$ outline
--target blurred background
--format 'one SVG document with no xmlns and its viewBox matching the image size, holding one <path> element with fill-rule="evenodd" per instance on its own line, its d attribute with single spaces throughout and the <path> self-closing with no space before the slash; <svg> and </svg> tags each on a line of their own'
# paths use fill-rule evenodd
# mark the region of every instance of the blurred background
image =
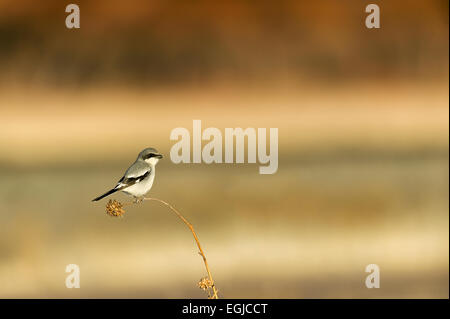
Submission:
<svg viewBox="0 0 450 319">
<path fill-rule="evenodd" d="M 154 202 L 128 207 L 123 219 L 106 216 L 105 200 L 92 204 L 91 199 L 111 188 L 143 148 L 151 145 L 167 156 L 158 165 L 155 183 L 150 194 L 174 204 L 196 228 L 222 298 L 449 298 L 449 181 L 448 0 L 380 2 L 381 29 L 365 28 L 365 7 L 371 1 L 170 1 L 164 0 L 76 1 L 81 11 L 81 29 L 66 29 L 65 1 L 0 0 L 0 298 L 202 298 L 206 296 L 196 285 L 205 272 L 190 232 L 168 209 Z M 192 132 L 192 119 L 201 119 L 203 127 L 279 127 L 279 169 L 275 175 L 259 175 L 257 164 L 172 164 L 168 155 L 173 142 L 168 139 L 173 128 L 184 127 Z M 365 288 L 365 266 L 376 263 L 381 269 L 381 289 Z M 66 264 L 79 264 L 81 272 L 81 289 L 66 289 Z M 112 197 L 126 202 L 125 194 Z"/>
</svg>

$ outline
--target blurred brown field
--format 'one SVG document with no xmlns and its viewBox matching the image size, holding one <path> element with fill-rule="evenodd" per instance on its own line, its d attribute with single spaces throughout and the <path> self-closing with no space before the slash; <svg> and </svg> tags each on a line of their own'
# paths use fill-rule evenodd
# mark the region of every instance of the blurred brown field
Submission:
<svg viewBox="0 0 450 319">
<path fill-rule="evenodd" d="M 64 5 L 54 0 L 36 7 L 27 1 L 19 3 L 0 1 L 0 237 L 0 298 L 47 298 L 205 298 L 205 294 L 195 285 L 206 274 L 190 232 L 170 211 L 154 202 L 128 207 L 124 218 L 111 218 L 105 214 L 105 201 L 92 204 L 91 199 L 112 187 L 140 150 L 151 145 L 167 156 L 157 166 L 156 181 L 149 195 L 169 201 L 191 221 L 199 236 L 222 298 L 448 298 L 449 276 L 449 180 L 448 1 L 417 1 L 382 4 L 382 28 L 370 34 L 363 26 L 364 5 L 351 2 L 320 2 L 281 1 L 279 7 L 263 0 L 259 6 L 247 1 L 220 1 L 216 4 L 130 0 L 130 4 L 80 1 L 83 27 L 75 34 L 63 29 Z M 258 164 L 173 164 L 170 160 L 170 130 L 181 126 L 192 132 L 192 120 L 200 119 L 203 127 L 277 127 L 279 131 L 279 170 L 273 175 L 258 175 Z M 65 266 L 74 263 L 81 267 L 81 289 L 65 288 Z M 378 264 L 381 271 L 381 289 L 365 288 L 366 265 Z M 127 196 L 119 194 L 112 197 L 126 202 Z"/>
<path fill-rule="evenodd" d="M 61 96 L 38 92 L 32 93 L 33 100 L 12 90 L 2 95 L 12 107 L 3 112 L 1 148 L 9 151 L 2 154 L 2 229 L 1 295 L 7 297 L 203 297 L 194 282 L 203 275 L 201 261 L 187 229 L 163 207 L 151 202 L 129 209 L 123 219 L 112 219 L 104 214 L 104 202 L 92 204 L 89 200 L 112 185 L 140 149 L 148 145 L 156 146 L 167 156 L 173 142 L 169 141 L 170 130 L 181 125 L 192 131 L 192 119 L 202 119 L 202 126 L 279 127 L 279 171 L 271 176 L 258 175 L 257 165 L 191 164 L 172 165 L 168 157 L 158 165 L 157 180 L 151 194 L 169 201 L 181 210 L 195 226 L 204 245 L 219 288 L 225 297 L 446 297 L 448 284 L 448 97 L 444 86 L 396 91 L 380 87 L 359 90 L 331 89 L 326 97 L 314 91 L 242 92 L 238 89 L 190 90 L 169 94 L 165 91 L 152 93 L 100 91 L 101 95 L 90 93 L 67 93 Z M 75 293 L 64 287 L 64 266 L 76 262 L 82 269 L 82 289 Z M 374 262 L 382 268 L 382 289 L 372 291 L 364 287 L 364 267 Z M 132 129 L 123 128 L 123 123 L 133 123 Z M 133 101 L 133 106 L 123 109 L 127 101 Z M 36 110 L 28 110 L 29 102 L 35 106 Z"/>
</svg>

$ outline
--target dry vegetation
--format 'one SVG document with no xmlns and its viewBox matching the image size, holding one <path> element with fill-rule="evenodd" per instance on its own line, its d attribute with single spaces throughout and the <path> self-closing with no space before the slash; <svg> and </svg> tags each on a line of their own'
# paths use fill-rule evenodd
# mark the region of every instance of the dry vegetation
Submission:
<svg viewBox="0 0 450 319">
<path fill-rule="evenodd" d="M 218 292 L 209 267 L 207 261 L 206 256 L 202 248 L 197 235 L 191 223 L 177 210 L 171 205 L 165 201 L 157 198 L 150 198 L 149 197 L 142 199 L 145 201 L 156 201 L 161 203 L 170 209 L 191 231 L 198 248 L 199 252 L 197 253 L 202 257 L 205 267 L 207 273 L 207 277 L 201 278 L 198 284 L 199 288 L 207 292 L 208 298 L 213 299 L 218 299 Z M 106 206 L 106 211 L 108 215 L 115 217 L 121 217 L 125 214 L 124 205 L 119 202 L 115 200 L 109 200 Z M 135 202 L 131 202 L 128 204 L 132 204 Z"/>
</svg>

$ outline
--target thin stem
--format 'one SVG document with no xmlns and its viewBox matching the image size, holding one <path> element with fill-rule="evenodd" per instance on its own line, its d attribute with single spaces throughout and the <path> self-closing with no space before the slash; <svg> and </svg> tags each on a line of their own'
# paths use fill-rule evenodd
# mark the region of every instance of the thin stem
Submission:
<svg viewBox="0 0 450 319">
<path fill-rule="evenodd" d="M 213 293 L 213 297 L 214 299 L 218 299 L 218 292 L 215 286 L 215 284 L 210 271 L 206 257 L 202 249 L 198 238 L 191 223 L 178 211 L 171 205 L 168 203 L 160 199 L 156 198 L 152 198 L 148 197 L 150 198 L 145 198 L 142 200 L 153 201 L 157 201 L 165 205 L 173 211 L 184 223 L 191 231 L 195 240 L 199 250 L 199 254 L 200 254 L 203 260 L 210 282 L 211 281 Z"/>
</svg>

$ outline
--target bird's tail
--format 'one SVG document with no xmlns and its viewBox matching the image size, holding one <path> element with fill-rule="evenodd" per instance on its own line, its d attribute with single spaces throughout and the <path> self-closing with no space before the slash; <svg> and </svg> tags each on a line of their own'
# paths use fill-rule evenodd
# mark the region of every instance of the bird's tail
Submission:
<svg viewBox="0 0 450 319">
<path fill-rule="evenodd" d="M 110 190 L 109 191 L 102 195 L 92 200 L 93 201 L 98 201 L 107 196 L 114 193 L 119 190 L 120 190 L 119 188 L 115 188 Z"/>
</svg>

